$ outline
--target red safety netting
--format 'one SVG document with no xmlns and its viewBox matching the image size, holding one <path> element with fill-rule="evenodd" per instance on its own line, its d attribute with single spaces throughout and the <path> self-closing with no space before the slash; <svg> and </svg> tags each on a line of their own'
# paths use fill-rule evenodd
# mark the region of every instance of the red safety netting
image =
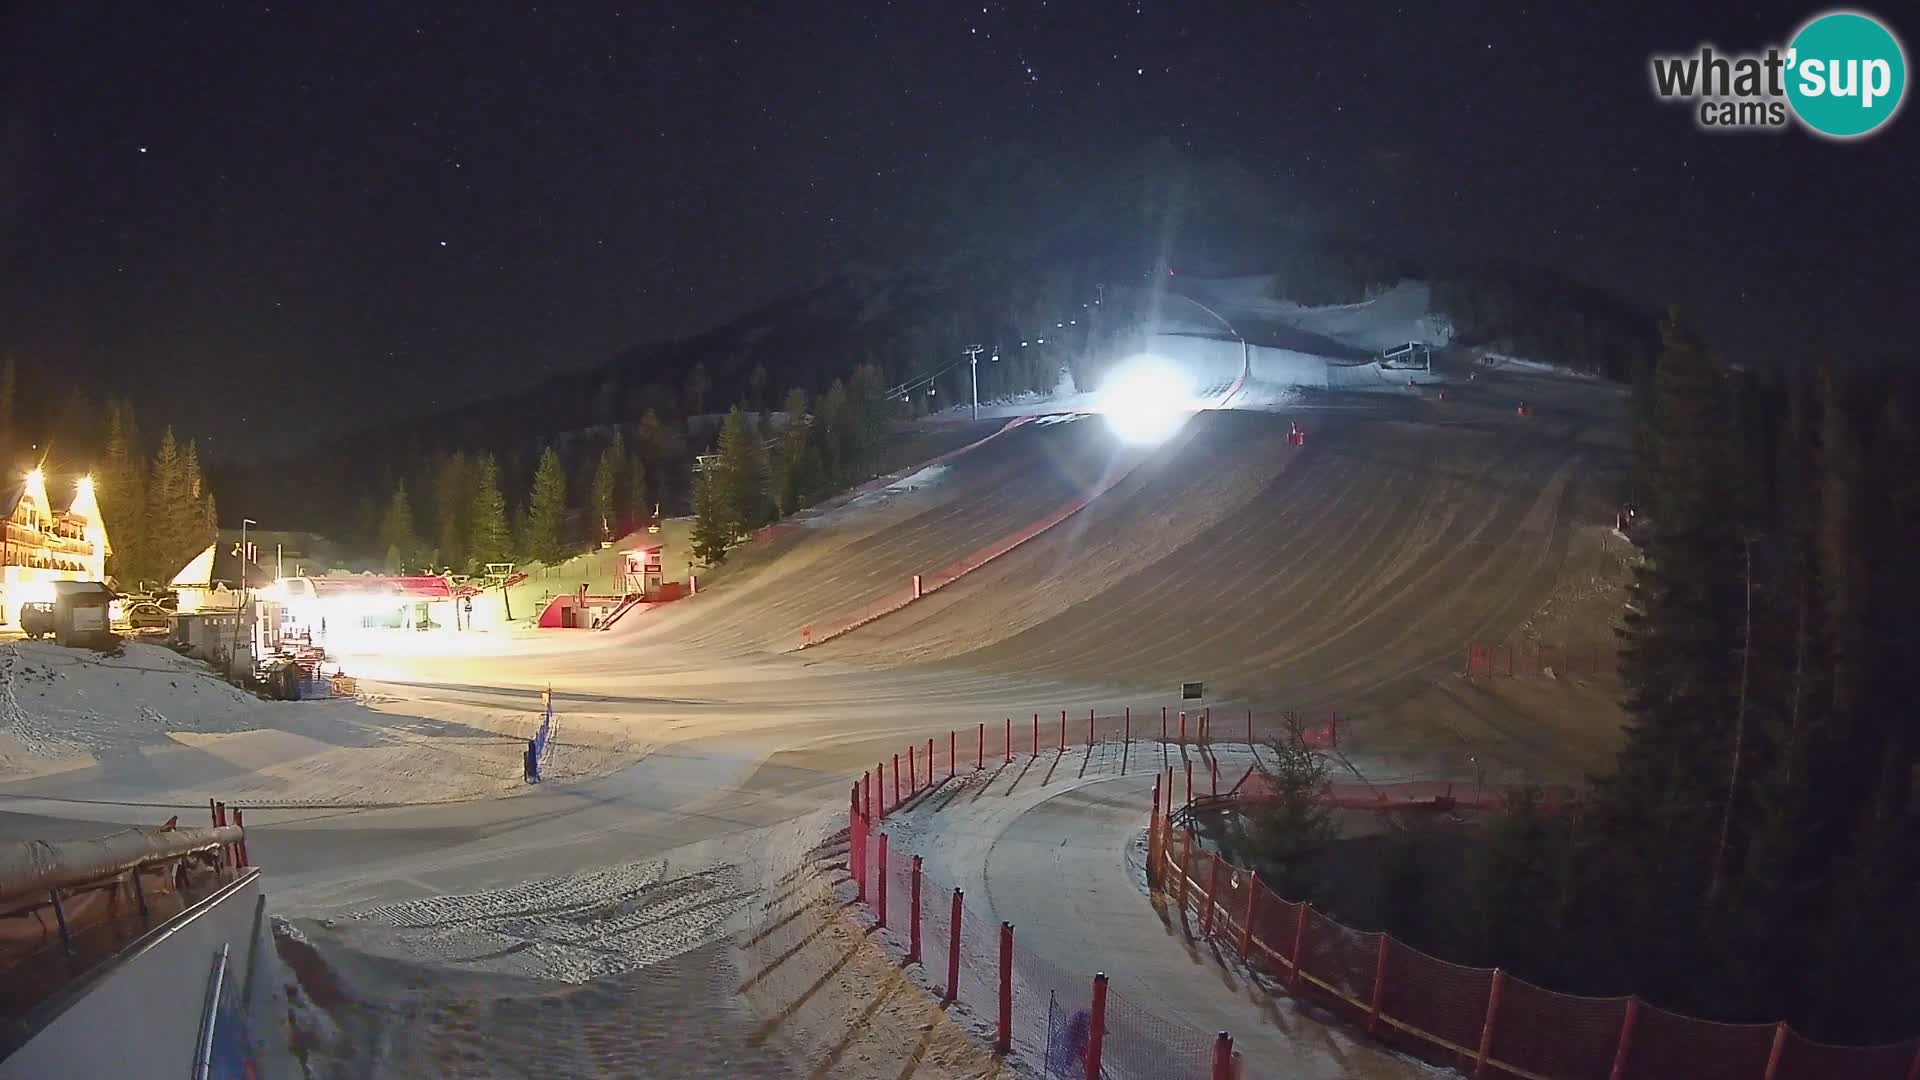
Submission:
<svg viewBox="0 0 1920 1080">
<path fill-rule="evenodd" d="M 1909 1080 L 1920 1065 L 1920 1039 L 1912 1039 L 1897 1043 L 1866 1047 L 1839 1046 L 1814 1042 L 1788 1030 L 1783 1046 L 1779 1067 L 1773 1080 L 1820 1080 L 1824 1078 L 1845 1077 L 1851 1080 Z"/>
<path fill-rule="evenodd" d="M 1303 978 L 1319 986 L 1337 1000 L 1337 1007 L 1349 1016 L 1363 1017 L 1370 1008 L 1382 934 L 1375 932 L 1361 932 L 1346 927 L 1309 908 L 1307 912 L 1300 966 Z"/>
<path fill-rule="evenodd" d="M 1505 975 L 1491 1047 L 1491 1059 L 1531 1073 L 1580 1080 L 1608 1080 L 1628 1006 L 1628 998 L 1591 998 L 1557 993 Z"/>
<path fill-rule="evenodd" d="M 1490 970 L 1447 963 L 1389 938 L 1386 977 L 1380 993 L 1381 1016 L 1413 1028 L 1415 1035 L 1433 1043 L 1435 1049 L 1476 1052 L 1483 1031 L 1492 979 Z"/>
<path fill-rule="evenodd" d="M 1700 1080 L 1749 1080 L 1764 1074 L 1777 1027 L 1772 1024 L 1723 1024 L 1681 1015 L 1641 1002 L 1630 1037 L 1621 1080 L 1651 1080 L 1655 1078 L 1696 1078 Z"/>
</svg>

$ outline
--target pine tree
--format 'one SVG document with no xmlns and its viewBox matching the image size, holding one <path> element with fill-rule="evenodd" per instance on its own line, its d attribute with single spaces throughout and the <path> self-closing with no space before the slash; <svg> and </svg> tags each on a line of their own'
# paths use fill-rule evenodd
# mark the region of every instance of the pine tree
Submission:
<svg viewBox="0 0 1920 1080">
<path fill-rule="evenodd" d="M 726 501 L 726 511 L 738 536 L 759 527 L 767 521 L 766 471 L 764 450 L 748 414 L 736 405 L 729 413 L 723 425 L 718 445 L 717 495 Z"/>
<path fill-rule="evenodd" d="M 685 391 L 686 409 L 689 416 L 698 415 L 702 413 L 707 393 L 712 387 L 703 362 L 697 360 L 686 376 Z"/>
<path fill-rule="evenodd" d="M 706 565 L 711 566 L 722 562 L 738 533 L 738 526 L 727 500 L 721 475 L 725 469 L 718 460 L 710 459 L 704 467 L 697 467 L 694 477 L 693 506 L 695 520 L 691 535 L 691 544 L 695 557 Z"/>
<path fill-rule="evenodd" d="M 789 391 L 784 408 L 787 418 L 787 424 L 781 435 L 771 466 L 771 487 L 780 515 L 793 514 L 804 505 L 804 498 L 810 484 L 806 469 L 810 429 L 807 395 L 804 390 L 796 388 Z"/>
<path fill-rule="evenodd" d="M 748 376 L 749 405 L 756 411 L 764 411 L 767 407 L 767 399 L 768 373 L 763 365 L 756 363 Z"/>
<path fill-rule="evenodd" d="M 433 487 L 434 531 L 440 564 L 449 567 L 464 567 L 467 562 L 467 545 L 473 500 L 473 470 L 464 454 L 457 452 L 441 457 L 436 467 Z"/>
<path fill-rule="evenodd" d="M 153 461 L 148 488 L 148 523 L 154 575 L 164 584 L 205 548 L 206 540 L 195 541 L 202 531 L 199 513 L 191 499 L 185 460 L 170 426 L 165 428 Z"/>
<path fill-rule="evenodd" d="M 404 480 L 397 484 L 382 521 L 381 530 L 381 541 L 387 552 L 387 573 L 398 574 L 413 569 L 418 557 L 419 541 L 413 513 Z"/>
<path fill-rule="evenodd" d="M 630 452 L 624 473 L 624 482 L 621 500 L 623 519 L 638 528 L 652 519 L 652 508 L 648 501 L 648 482 L 646 464 L 636 448 Z"/>
<path fill-rule="evenodd" d="M 24 440 L 19 440 L 15 425 L 16 419 L 17 367 L 15 358 L 9 353 L 4 362 L 4 367 L 0 369 L 0 464 L 11 464 L 15 448 Z"/>
<path fill-rule="evenodd" d="M 608 541 L 619 538 L 622 526 L 619 502 L 621 473 L 625 466 L 626 453 L 623 439 L 616 433 L 614 440 L 602 451 L 592 476 L 590 507 L 592 533 L 597 540 Z"/>
<path fill-rule="evenodd" d="M 1289 732 L 1269 743 L 1269 752 L 1256 759 L 1256 767 L 1271 792 L 1267 799 L 1254 803 L 1239 824 L 1241 845 L 1261 863 L 1263 878 L 1285 898 L 1312 899 L 1317 887 L 1306 872 L 1308 862 L 1337 838 L 1339 830 L 1325 799 L 1330 773 L 1326 760 L 1306 743 L 1300 723 L 1290 717 Z"/>
<path fill-rule="evenodd" d="M 506 504 L 501 488 L 497 462 L 491 453 L 481 455 L 475 468 L 471 489 L 471 500 L 467 530 L 467 548 L 473 569 L 478 572 L 488 563 L 501 563 L 509 561 L 513 545 Z"/>
<path fill-rule="evenodd" d="M 534 477 L 527 508 L 525 548 L 531 559 L 550 564 L 559 562 L 564 557 L 565 545 L 566 484 L 562 463 L 555 449 L 549 445 L 542 453 Z"/>
<path fill-rule="evenodd" d="M 117 400 L 109 404 L 107 444 L 102 471 L 96 488 L 98 501 L 113 549 L 110 572 L 126 589 L 153 575 L 147 545 L 145 493 L 147 485 L 147 473 L 132 403 Z"/>
<path fill-rule="evenodd" d="M 685 450 L 685 441 L 679 431 L 662 422 L 654 410 L 648 409 L 642 416 L 635 439 L 635 449 L 648 464 L 655 465 L 678 459 Z"/>
</svg>

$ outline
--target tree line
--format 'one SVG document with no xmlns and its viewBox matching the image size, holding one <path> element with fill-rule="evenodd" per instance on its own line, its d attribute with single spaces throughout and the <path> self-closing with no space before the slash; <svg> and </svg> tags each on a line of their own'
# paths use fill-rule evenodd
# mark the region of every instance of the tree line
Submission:
<svg viewBox="0 0 1920 1080">
<path fill-rule="evenodd" d="M 217 502 L 202 473 L 197 440 L 180 445 L 171 426 L 164 428 L 150 457 L 146 450 L 132 402 L 115 399 L 107 405 L 106 440 L 96 478 L 96 496 L 113 550 L 108 571 L 125 589 L 147 581 L 163 587 L 191 560 L 217 539 Z"/>
<path fill-rule="evenodd" d="M 1638 992 L 1664 1007 L 1729 1021 L 1788 1020 L 1815 1039 L 1864 1043 L 1905 1038 L 1920 1032 L 1920 999 L 1908 990 L 1920 958 L 1920 845 L 1914 790 L 1920 743 L 1911 714 L 1920 679 L 1920 567 L 1911 555 L 1920 536 L 1920 429 L 1914 421 L 1920 395 L 1910 380 L 1837 371 L 1767 377 L 1736 369 L 1670 319 L 1662 328 L 1662 351 L 1635 393 L 1635 489 L 1645 520 L 1645 546 L 1618 634 L 1628 725 L 1616 766 L 1571 813 L 1549 815 L 1525 801 L 1489 829 L 1476 866 L 1484 959 L 1551 987 L 1585 993 Z"/>
<path fill-rule="evenodd" d="M 722 426 L 714 454 L 698 465 L 693 484 L 694 527 L 692 541 L 695 557 L 710 565 L 724 561 L 729 550 L 756 529 L 806 507 L 824 495 L 864 479 L 888 426 L 890 409 L 879 368 L 863 364 L 846 381 L 835 380 L 817 401 L 810 401 L 804 389 L 789 390 L 782 410 L 783 426 L 775 433 L 766 417 L 757 418 L 745 405 L 734 405 Z"/>
</svg>

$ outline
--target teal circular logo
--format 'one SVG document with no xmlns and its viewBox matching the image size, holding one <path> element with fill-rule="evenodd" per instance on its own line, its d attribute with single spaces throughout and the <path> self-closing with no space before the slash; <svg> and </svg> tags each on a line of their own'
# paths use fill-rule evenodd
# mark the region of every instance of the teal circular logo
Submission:
<svg viewBox="0 0 1920 1080">
<path fill-rule="evenodd" d="M 1786 91 L 1790 104 L 1802 123 L 1818 134 L 1841 140 L 1866 135 L 1886 123 L 1898 111 L 1905 90 L 1905 66 L 1903 49 L 1892 32 L 1875 18 L 1849 10 L 1820 15 L 1803 26 L 1790 44 Z"/>
</svg>

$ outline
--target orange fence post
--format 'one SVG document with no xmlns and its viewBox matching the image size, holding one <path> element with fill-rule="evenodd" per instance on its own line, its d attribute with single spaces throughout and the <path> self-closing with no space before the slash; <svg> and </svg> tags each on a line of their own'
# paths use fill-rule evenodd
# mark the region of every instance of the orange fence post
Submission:
<svg viewBox="0 0 1920 1080">
<path fill-rule="evenodd" d="M 1498 1017 L 1498 1009 L 1505 981 L 1505 973 L 1503 969 L 1495 967 L 1493 975 L 1487 1011 L 1479 1044 L 1477 1056 L 1472 1076 L 1477 1080 L 1484 1076 L 1486 1062 L 1489 1055 Z"/>
<path fill-rule="evenodd" d="M 860 804 L 860 784 L 855 784 L 852 794 L 853 804 L 850 811 L 849 840 L 849 865 L 856 887 L 856 900 L 863 903 L 866 898 L 866 882 L 864 868 L 864 826 Z"/>
<path fill-rule="evenodd" d="M 1633 1037 L 1640 1006 L 1640 1000 L 1637 995 L 1629 997 L 1617 1043 L 1616 1051 L 1610 1074 L 1610 1080 L 1622 1080 L 1631 1050 Z"/>
<path fill-rule="evenodd" d="M 1778 1072 L 1784 1052 L 1789 1025 L 1782 1021 L 1777 1023 L 1773 1040 L 1763 1076 L 1763 1080 L 1777 1080 Z"/>
<path fill-rule="evenodd" d="M 949 1002 L 957 1001 L 958 971 L 960 964 L 960 946 L 963 909 L 963 891 L 957 887 L 952 892 L 948 979 L 945 999 Z"/>
<path fill-rule="evenodd" d="M 1211 1074 L 1212 1080 L 1233 1080 L 1233 1041 L 1229 1032 L 1221 1031 L 1217 1035 L 1214 1047 Z"/>
<path fill-rule="evenodd" d="M 1255 960 L 1252 938 L 1254 922 L 1257 909 L 1257 900 L 1262 887 L 1256 872 L 1249 870 L 1249 882 L 1247 903 L 1242 931 L 1241 951 L 1244 959 L 1250 966 Z"/>
<path fill-rule="evenodd" d="M 921 900 L 922 878 L 922 857 L 917 854 L 911 857 L 910 900 L 910 937 L 908 963 L 921 962 Z"/>
<path fill-rule="evenodd" d="M 1389 947 L 1391 939 L 1389 935 L 1382 933 L 1379 938 L 1375 972 L 1375 983 L 1371 997 L 1369 1016 L 1366 1026 L 1367 1033 L 1372 1036 L 1377 1030 L 1386 979 Z"/>
<path fill-rule="evenodd" d="M 1209 854 L 1210 866 L 1204 899 L 1205 906 L 1202 913 L 1202 937 L 1211 937 L 1214 918 L 1215 900 L 1218 893 L 1219 876 L 1221 861 L 1217 855 Z"/>
<path fill-rule="evenodd" d="M 1178 905 L 1183 914 L 1187 910 L 1188 886 L 1190 876 L 1193 841 L 1193 831 L 1183 829 L 1182 840 L 1182 855 L 1180 859 L 1178 887 Z"/>
<path fill-rule="evenodd" d="M 1097 973 L 1094 978 L 1088 1040 L 1085 1063 L 1087 1080 L 1102 1080 L 1101 1061 L 1105 1024 L 1105 1012 L 1107 993 L 1107 976 L 1103 973 Z"/>
<path fill-rule="evenodd" d="M 1161 778 L 1157 773 L 1153 791 L 1148 840 L 1148 861 L 1147 866 L 1149 883 L 1154 889 L 1159 889 L 1158 870 L 1158 847 L 1161 830 L 1160 817 Z"/>
<path fill-rule="evenodd" d="M 885 929 L 887 925 L 887 905 L 888 859 L 889 841 L 886 833 L 880 833 L 878 839 L 877 905 L 878 927 Z"/>
<path fill-rule="evenodd" d="M 996 1052 L 1002 1055 L 1009 1054 L 1011 1047 L 1012 983 L 1012 967 L 1014 928 L 1011 922 L 1003 922 L 1001 926 L 999 961 L 999 1008 Z"/>
<path fill-rule="evenodd" d="M 1296 909 L 1297 920 L 1291 958 L 1290 988 L 1297 995 L 1302 983 L 1301 963 L 1303 954 L 1306 923 L 1310 907 L 1302 902 Z"/>
</svg>

